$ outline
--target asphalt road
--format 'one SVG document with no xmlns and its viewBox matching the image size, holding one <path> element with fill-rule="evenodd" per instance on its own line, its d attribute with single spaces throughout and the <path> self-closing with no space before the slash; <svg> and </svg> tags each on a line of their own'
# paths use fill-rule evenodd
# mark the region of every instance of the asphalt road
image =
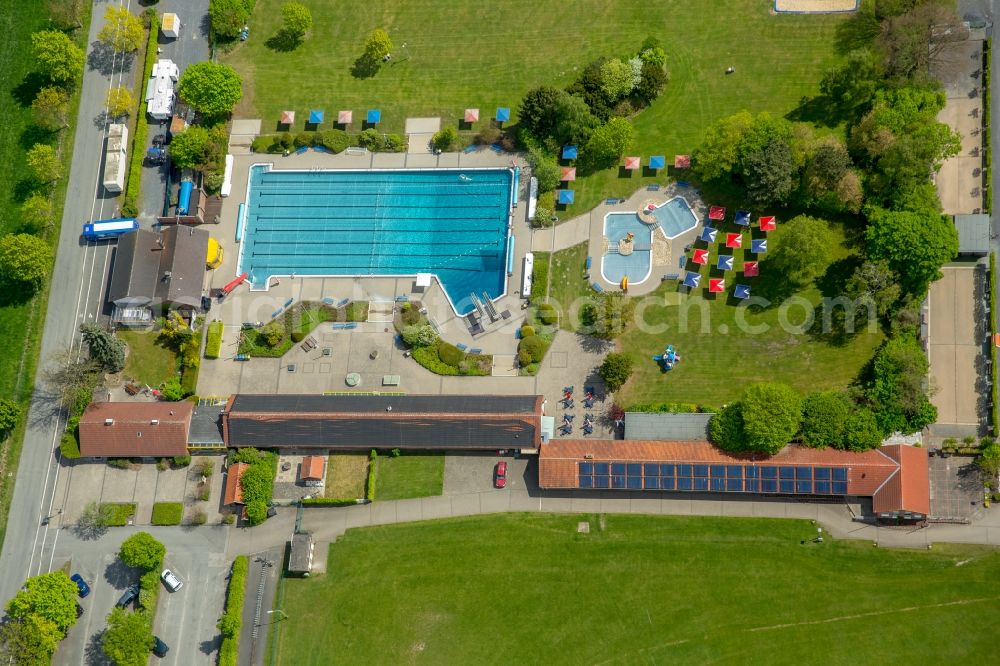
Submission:
<svg viewBox="0 0 1000 666">
<path fill-rule="evenodd" d="M 153 632 L 170 647 L 167 656 L 152 663 L 182 666 L 213 663 L 220 639 L 216 625 L 223 608 L 229 566 L 224 555 L 226 536 L 225 528 L 200 527 L 195 529 L 144 528 L 169 546 L 165 566 L 175 572 L 185 585 L 173 594 L 162 585 Z M 139 572 L 126 567 L 117 560 L 116 554 L 121 542 L 136 530 L 132 528 L 118 528 L 95 540 L 81 540 L 70 530 L 63 530 L 53 560 L 57 567 L 69 561 L 73 572 L 79 572 L 91 586 L 93 592 L 80 602 L 86 611 L 60 645 L 53 662 L 56 666 L 80 666 L 106 663 L 100 647 L 100 637 L 106 625 L 105 618 L 128 585 L 138 581 Z"/>
</svg>

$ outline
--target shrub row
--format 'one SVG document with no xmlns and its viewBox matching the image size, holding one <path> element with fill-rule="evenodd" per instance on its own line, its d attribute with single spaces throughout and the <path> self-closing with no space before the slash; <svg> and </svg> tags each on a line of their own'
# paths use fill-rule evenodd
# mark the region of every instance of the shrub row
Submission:
<svg viewBox="0 0 1000 666">
<path fill-rule="evenodd" d="M 144 573 L 140 578 L 139 605 L 150 614 L 151 621 L 152 623 L 152 616 L 155 612 L 158 598 L 161 587 L 160 582 L 160 574 L 159 567 Z"/>
<path fill-rule="evenodd" d="M 254 139 L 251 147 L 254 152 L 281 153 L 303 147 L 322 146 L 334 153 L 340 153 L 353 144 L 350 137 L 344 130 L 335 129 L 316 132 L 301 132 L 294 135 L 289 132 L 272 135 L 261 135 Z"/>
<path fill-rule="evenodd" d="M 370 452 L 368 473 L 366 491 L 366 497 L 369 501 L 373 501 L 375 498 L 375 490 L 378 460 L 376 450 L 372 449 Z"/>
<path fill-rule="evenodd" d="M 642 403 L 629 407 L 628 411 L 636 412 L 657 413 L 711 413 L 715 411 L 714 409 L 706 406 L 692 403 Z"/>
<path fill-rule="evenodd" d="M 151 523 L 154 525 L 162 526 L 177 525 L 181 523 L 183 516 L 183 504 L 180 502 L 156 502 L 153 506 Z"/>
<path fill-rule="evenodd" d="M 997 330 L 995 323 L 997 315 L 996 282 L 996 253 L 990 252 L 988 284 L 990 313 L 989 314 L 989 329 L 991 333 L 991 339 L 989 343 L 991 366 L 991 416 L 994 436 L 1000 436 L 1000 403 L 998 394 L 997 377 L 998 373 L 997 364 L 997 348 L 995 342 L 995 337 Z"/>
<path fill-rule="evenodd" d="M 218 623 L 218 627 L 222 634 L 222 640 L 219 651 L 218 666 L 236 666 L 238 659 L 239 638 L 242 626 L 242 616 L 245 593 L 245 588 L 249 562 L 247 556 L 236 556 L 233 564 L 228 587 L 225 609 Z"/>
<path fill-rule="evenodd" d="M 127 180 L 124 197 L 120 208 L 122 215 L 130 217 L 138 215 L 138 202 L 141 185 L 141 174 L 145 156 L 145 146 L 148 133 L 148 124 L 146 114 L 147 108 L 146 101 L 139 104 L 134 131 L 132 137 Z M 160 22 L 158 16 L 151 15 L 144 63 L 143 76 L 138 85 L 142 91 L 152 72 L 152 68 L 158 57 L 158 34 Z"/>
<path fill-rule="evenodd" d="M 302 505 L 323 506 L 347 506 L 357 504 L 357 500 L 348 498 L 335 498 L 317 497 L 317 498 L 302 499 Z"/>
<path fill-rule="evenodd" d="M 251 525 L 257 525 L 267 520 L 267 511 L 273 496 L 273 483 L 276 472 L 277 457 L 274 453 L 266 451 L 259 451 L 253 448 L 246 448 L 238 450 L 234 457 L 235 461 L 247 463 L 249 467 L 245 470 L 240 480 L 240 485 L 246 508 L 247 517 Z"/>
<path fill-rule="evenodd" d="M 135 515 L 137 505 L 134 503 L 102 503 L 100 506 L 101 514 L 108 516 L 107 526 L 112 527 L 118 527 L 127 525 L 129 519 Z"/>
<path fill-rule="evenodd" d="M 415 361 L 430 371 L 436 374 L 450 376 L 459 374 L 458 368 L 444 362 L 440 359 L 437 345 L 433 345 L 428 347 L 420 347 L 412 349 L 412 356 Z"/>
<path fill-rule="evenodd" d="M 216 359 L 220 357 L 224 326 L 222 320 L 214 320 L 208 325 L 206 345 L 204 354 L 205 358 Z"/>
</svg>

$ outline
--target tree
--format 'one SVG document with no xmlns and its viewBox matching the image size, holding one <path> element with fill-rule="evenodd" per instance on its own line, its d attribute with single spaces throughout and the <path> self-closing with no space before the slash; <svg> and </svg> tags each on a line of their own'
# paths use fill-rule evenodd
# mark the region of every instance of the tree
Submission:
<svg viewBox="0 0 1000 666">
<path fill-rule="evenodd" d="M 633 319 L 636 302 L 621 292 L 606 292 L 599 295 L 594 296 L 581 308 L 581 321 L 591 334 L 600 339 L 611 340 L 622 334 Z"/>
<path fill-rule="evenodd" d="M 104 14 L 105 24 L 98 33 L 97 40 L 117 53 L 129 53 L 137 51 L 143 44 L 145 34 L 142 23 L 140 18 L 129 11 L 124 5 L 112 5 L 107 7 Z"/>
<path fill-rule="evenodd" d="M 132 612 L 115 607 L 108 616 L 107 627 L 102 636 L 102 647 L 105 654 L 118 666 L 143 666 L 147 663 L 154 641 L 149 615 L 144 612 Z"/>
<path fill-rule="evenodd" d="M 63 166 L 54 147 L 46 144 L 35 144 L 27 153 L 26 159 L 29 170 L 36 181 L 45 184 L 58 180 L 63 174 Z"/>
<path fill-rule="evenodd" d="M 749 157 L 762 150 L 774 140 L 783 141 L 790 145 L 793 137 L 792 125 L 783 118 L 776 118 L 765 112 L 754 115 L 745 110 L 715 122 L 706 129 L 705 138 L 692 155 L 694 171 L 704 180 L 713 180 L 725 178 L 735 175 L 743 175 L 746 162 Z"/>
<path fill-rule="evenodd" d="M 557 99 L 553 108 L 553 112 L 555 124 L 550 135 L 555 141 L 555 145 L 551 146 L 554 150 L 563 145 L 585 144 L 599 121 L 594 117 L 585 101 L 579 97 L 571 95 L 564 95 Z"/>
<path fill-rule="evenodd" d="M 242 97 L 242 85 L 241 78 L 231 66 L 205 61 L 187 66 L 178 83 L 178 92 L 181 98 L 202 114 L 211 117 L 217 117 L 229 114 Z"/>
<path fill-rule="evenodd" d="M 172 376 L 164 385 L 161 394 L 166 401 L 176 402 L 181 400 L 187 395 L 183 387 L 179 376 Z"/>
<path fill-rule="evenodd" d="M 209 131 L 201 125 L 193 125 L 173 136 L 170 146 L 170 157 L 174 165 L 181 169 L 201 167 L 206 161 L 206 150 L 209 140 Z"/>
<path fill-rule="evenodd" d="M 619 390 L 627 381 L 631 375 L 634 363 L 632 358 L 626 354 L 620 353 L 610 353 L 604 359 L 599 369 L 599 374 L 604 381 L 608 391 L 615 392 Z"/>
<path fill-rule="evenodd" d="M 569 95 L 565 91 L 549 86 L 541 86 L 527 91 L 520 104 L 518 117 L 520 126 L 538 140 L 543 140 L 553 134 L 556 124 L 556 115 L 555 110 L 559 101 Z"/>
<path fill-rule="evenodd" d="M 65 408 L 71 408 L 78 400 L 83 403 L 80 410 L 90 402 L 93 391 L 101 382 L 102 376 L 100 367 L 90 359 L 80 359 L 76 353 L 71 353 L 67 351 L 54 356 L 43 372 L 44 381 L 48 386 L 58 397 Z"/>
<path fill-rule="evenodd" d="M 936 420 L 937 410 L 929 400 L 924 381 L 928 371 L 927 357 L 917 340 L 908 336 L 899 336 L 889 340 L 874 356 L 872 376 L 865 390 L 866 396 L 870 402 L 882 434 L 886 435 L 895 432 L 909 433 L 918 431 Z"/>
<path fill-rule="evenodd" d="M 824 391 L 809 394 L 803 402 L 803 415 L 801 429 L 801 438 L 804 444 L 820 448 L 827 447 L 845 448 L 844 434 L 845 422 L 853 408 L 853 403 L 847 395 L 839 391 Z"/>
<path fill-rule="evenodd" d="M 125 540 L 122 544 L 119 551 L 119 557 L 125 565 L 150 571 L 155 570 L 161 565 L 166 552 L 165 547 L 148 532 L 137 532 Z"/>
<path fill-rule="evenodd" d="M 285 336 L 285 331 L 281 324 L 276 321 L 270 322 L 261 329 L 261 334 L 267 344 L 272 347 L 278 345 Z"/>
<path fill-rule="evenodd" d="M 917 3 L 908 11 L 897 16 L 889 17 L 882 22 L 882 29 L 876 41 L 876 46 L 882 55 L 886 65 L 886 73 L 890 78 L 909 79 L 926 82 L 931 64 L 947 64 L 957 45 L 968 38 L 968 30 L 954 11 L 953 7 L 947 7 L 935 2 Z"/>
<path fill-rule="evenodd" d="M 548 192 L 557 188 L 561 181 L 561 170 L 556 160 L 550 157 L 537 148 L 532 148 L 528 150 L 527 158 L 531 168 L 531 173 L 538 181 L 538 189 L 540 193 Z"/>
<path fill-rule="evenodd" d="M 786 385 L 778 383 L 760 383 L 749 386 L 744 392 L 740 402 L 744 444 L 747 450 L 773 454 L 778 452 L 792 440 L 799 429 L 802 416 L 802 399 L 795 390 Z"/>
<path fill-rule="evenodd" d="M 724 450 L 741 452 L 745 449 L 743 429 L 742 410 L 742 405 L 737 402 L 722 407 L 712 417 L 709 423 L 709 436 L 711 441 Z"/>
<path fill-rule="evenodd" d="M 39 91 L 32 103 L 32 111 L 35 124 L 44 129 L 51 131 L 56 131 L 68 126 L 70 94 L 63 88 L 58 86 L 46 86 Z"/>
<path fill-rule="evenodd" d="M 435 345 L 438 341 L 439 337 L 433 327 L 428 324 L 406 326 L 402 329 L 401 334 L 404 342 L 410 347 L 429 347 Z"/>
<path fill-rule="evenodd" d="M 587 104 L 593 114 L 602 122 L 607 120 L 612 114 L 612 105 L 609 101 L 604 90 L 604 81 L 601 71 L 608 58 L 598 58 L 587 65 L 582 71 L 579 78 L 565 90 L 570 94 L 581 97 Z"/>
<path fill-rule="evenodd" d="M 871 104 L 876 92 L 883 84 L 883 73 L 880 62 L 870 50 L 866 48 L 849 52 L 841 65 L 827 70 L 820 82 L 820 90 L 823 95 L 836 104 L 839 112 L 853 119 L 865 112 Z"/>
<path fill-rule="evenodd" d="M 53 258 L 52 250 L 44 240 L 33 235 L 27 234 L 11 234 L 0 238 L 0 280 L 10 285 L 19 283 L 31 287 L 36 287 L 41 284 L 45 277 L 49 272 Z"/>
<path fill-rule="evenodd" d="M 82 73 L 85 60 L 84 51 L 78 47 L 72 41 L 65 33 L 52 30 L 33 33 L 31 38 L 34 55 L 38 70 L 51 80 L 58 83 L 64 83 L 73 81 Z"/>
<path fill-rule="evenodd" d="M 667 73 L 663 66 L 650 61 L 645 61 L 642 66 L 640 83 L 636 88 L 636 96 L 647 104 L 652 103 L 662 92 L 668 81 Z"/>
<path fill-rule="evenodd" d="M 212 31 L 216 36 L 232 40 L 238 38 L 243 27 L 248 24 L 254 0 L 210 0 L 209 7 L 209 14 Z"/>
<path fill-rule="evenodd" d="M 931 282 L 940 278 L 940 267 L 958 254 L 958 236 L 953 224 L 945 216 L 927 212 L 891 211 L 875 207 L 866 209 L 869 224 L 866 234 L 867 254 L 872 260 L 886 260 L 890 267 L 900 275 L 903 289 L 918 298 L 923 296 Z"/>
<path fill-rule="evenodd" d="M 834 241 L 827 222 L 801 214 L 789 221 L 774 238 L 775 249 L 767 260 L 768 266 L 778 270 L 794 286 L 804 286 L 823 273 L 831 262 L 831 247 Z"/>
<path fill-rule="evenodd" d="M 22 620 L 35 615 L 52 623 L 60 633 L 60 639 L 76 621 L 76 595 L 78 591 L 76 585 L 64 571 L 56 571 L 28 578 L 22 589 L 7 604 L 6 611 L 11 618 Z"/>
<path fill-rule="evenodd" d="M 845 285 L 845 293 L 854 300 L 857 306 L 869 306 L 873 308 L 878 316 L 883 317 L 887 315 L 892 307 L 900 297 L 901 292 L 899 275 L 891 269 L 887 261 L 883 260 L 868 260 L 858 267 Z"/>
<path fill-rule="evenodd" d="M 875 414 L 869 408 L 856 408 L 847 417 L 844 423 L 844 448 L 851 451 L 860 452 L 880 447 L 883 438 Z"/>
<path fill-rule="evenodd" d="M 313 21 L 310 10 L 302 4 L 297 2 L 288 2 L 283 4 L 281 9 L 282 19 L 282 31 L 295 41 L 301 40 L 313 25 Z"/>
<path fill-rule="evenodd" d="M 619 59 L 613 59 L 602 63 L 601 71 L 602 90 L 608 103 L 613 104 L 631 93 L 635 85 L 632 68 L 630 64 Z"/>
<path fill-rule="evenodd" d="M 370 33 L 366 40 L 364 48 L 364 55 L 373 62 L 378 63 L 392 52 L 393 44 L 387 32 L 381 28 L 377 28 Z"/>
<path fill-rule="evenodd" d="M 746 156 L 743 161 L 743 174 L 747 187 L 747 193 L 754 202 L 763 205 L 774 203 L 785 203 L 795 188 L 797 171 L 789 145 L 786 141 L 774 137 L 760 149 Z"/>
<path fill-rule="evenodd" d="M 38 615 L 32 614 L 20 620 L 10 619 L 0 624 L 0 656 L 7 662 L 21 666 L 49 666 L 59 642 L 64 636 L 54 623 Z"/>
<path fill-rule="evenodd" d="M 22 409 L 20 404 L 13 400 L 0 397 L 0 433 L 6 433 L 15 427 L 22 414 Z"/>
<path fill-rule="evenodd" d="M 437 150 L 444 152 L 450 151 L 457 146 L 459 138 L 456 129 L 452 126 L 448 125 L 434 134 L 431 141 L 431 145 Z"/>
<path fill-rule="evenodd" d="M 135 100 L 131 92 L 125 86 L 119 86 L 114 88 L 109 89 L 106 98 L 106 104 L 109 118 L 115 119 L 129 115 L 135 107 Z"/>
<path fill-rule="evenodd" d="M 54 213 L 52 203 L 49 197 L 39 193 L 35 193 L 28 197 L 22 204 L 20 210 L 20 215 L 25 225 L 30 229 L 36 231 L 52 226 Z"/>
<path fill-rule="evenodd" d="M 76 530 L 86 537 L 95 538 L 105 532 L 110 524 L 112 517 L 112 507 L 94 502 L 90 502 L 84 508 L 77 522 Z"/>
<path fill-rule="evenodd" d="M 80 325 L 81 336 L 88 348 L 90 357 L 99 363 L 107 373 L 112 373 L 120 372 L 125 367 L 125 343 L 112 335 L 102 327 L 92 323 Z"/>
<path fill-rule="evenodd" d="M 630 122 L 624 118 L 614 117 L 606 123 L 595 129 L 586 145 L 585 153 L 588 163 L 596 167 L 602 167 L 609 166 L 622 156 L 631 143 L 633 136 L 633 128 Z"/>
<path fill-rule="evenodd" d="M 46 3 L 47 12 L 52 23 L 58 30 L 67 32 L 82 27 L 82 18 L 83 0 L 48 0 Z"/>
<path fill-rule="evenodd" d="M 981 447 L 975 461 L 976 465 L 980 472 L 984 483 L 990 484 L 991 487 L 995 487 L 997 482 L 998 474 L 1000 474 L 1000 443 L 994 440 Z"/>
</svg>

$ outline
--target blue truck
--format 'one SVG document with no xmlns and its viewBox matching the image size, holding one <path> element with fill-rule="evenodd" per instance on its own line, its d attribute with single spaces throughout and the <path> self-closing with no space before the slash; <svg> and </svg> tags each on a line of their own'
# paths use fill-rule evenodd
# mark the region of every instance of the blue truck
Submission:
<svg viewBox="0 0 1000 666">
<path fill-rule="evenodd" d="M 95 241 L 112 238 L 116 238 L 124 234 L 133 232 L 139 229 L 139 222 L 134 218 L 117 218 L 113 219 L 101 220 L 85 223 L 83 226 L 83 238 L 88 241 Z"/>
</svg>

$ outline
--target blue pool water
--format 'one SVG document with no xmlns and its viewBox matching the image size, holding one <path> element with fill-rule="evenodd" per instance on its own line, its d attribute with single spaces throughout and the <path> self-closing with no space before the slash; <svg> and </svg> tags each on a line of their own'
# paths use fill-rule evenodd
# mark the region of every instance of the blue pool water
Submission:
<svg viewBox="0 0 1000 666">
<path fill-rule="evenodd" d="M 652 228 L 640 221 L 635 212 L 610 213 L 605 216 L 604 233 L 609 242 L 609 249 L 602 259 L 601 273 L 606 281 L 619 285 L 623 277 L 628 277 L 629 283 L 638 284 L 647 279 L 651 271 L 651 252 Z M 618 254 L 618 245 L 620 240 L 626 237 L 628 231 L 634 234 L 632 254 L 626 256 Z"/>
<path fill-rule="evenodd" d="M 458 314 L 466 314 L 474 308 L 469 293 L 497 298 L 505 293 L 509 217 L 513 174 L 507 169 L 475 170 L 288 171 L 270 169 L 268 164 L 252 166 L 246 206 L 246 223 L 241 249 L 239 270 L 248 272 L 253 288 L 264 289 L 270 276 L 370 276 L 436 274 Z"/>
<path fill-rule="evenodd" d="M 671 239 L 697 226 L 697 219 L 690 206 L 683 197 L 674 197 L 661 206 L 655 209 L 653 213 L 668 239 Z"/>
</svg>

